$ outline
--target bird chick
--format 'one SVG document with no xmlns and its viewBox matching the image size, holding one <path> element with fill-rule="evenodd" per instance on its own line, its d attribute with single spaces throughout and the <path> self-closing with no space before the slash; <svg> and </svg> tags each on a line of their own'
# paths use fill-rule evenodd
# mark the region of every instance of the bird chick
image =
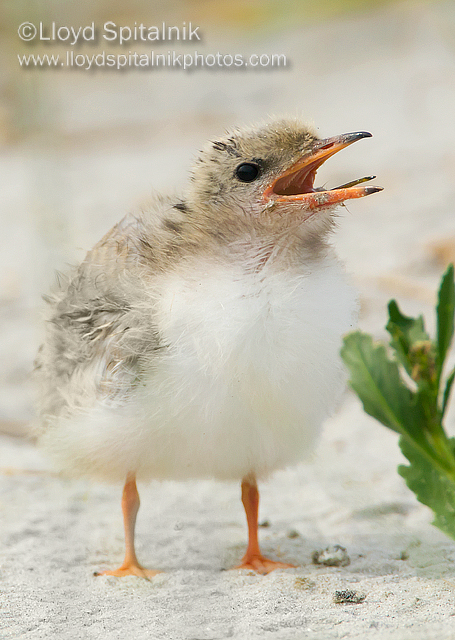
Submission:
<svg viewBox="0 0 455 640">
<path fill-rule="evenodd" d="M 313 187 L 317 170 L 327 158 L 352 143 L 371 135 L 363 131 L 320 140 L 311 129 L 294 120 L 278 120 L 259 126 L 237 130 L 205 146 L 193 168 L 191 180 L 180 199 L 157 196 L 144 210 L 126 216 L 91 250 L 78 268 L 50 298 L 46 340 L 38 353 L 36 369 L 40 385 L 40 444 L 52 455 L 63 472 L 125 482 L 122 503 L 127 554 L 121 567 L 106 574 L 150 576 L 157 572 L 142 568 L 135 554 L 134 531 L 139 502 L 136 480 L 207 478 L 240 479 L 248 529 L 248 548 L 239 566 L 264 573 L 286 565 L 264 557 L 259 549 L 257 524 L 259 495 L 256 481 L 301 459 L 316 441 L 322 423 L 335 407 L 345 382 L 338 354 L 342 335 L 353 326 L 357 299 L 329 242 L 337 204 L 381 190 L 362 184 L 367 177 L 330 190 Z"/>
</svg>

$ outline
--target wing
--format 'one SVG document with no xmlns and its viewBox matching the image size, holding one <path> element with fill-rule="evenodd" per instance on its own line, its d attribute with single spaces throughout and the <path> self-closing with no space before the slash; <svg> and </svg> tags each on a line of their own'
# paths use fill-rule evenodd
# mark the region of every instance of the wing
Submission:
<svg viewBox="0 0 455 640">
<path fill-rule="evenodd" d="M 153 243 L 144 217 L 128 215 L 113 228 L 90 252 L 71 277 L 62 279 L 58 290 L 48 299 L 49 309 L 45 343 L 41 346 L 35 365 L 40 388 L 40 412 L 45 422 L 81 407 L 89 407 L 95 400 L 115 401 L 128 395 L 140 381 L 146 369 L 152 367 L 154 358 L 163 348 L 157 328 L 154 324 L 152 308 L 146 308 L 152 298 L 147 292 L 155 268 L 149 254 Z"/>
</svg>

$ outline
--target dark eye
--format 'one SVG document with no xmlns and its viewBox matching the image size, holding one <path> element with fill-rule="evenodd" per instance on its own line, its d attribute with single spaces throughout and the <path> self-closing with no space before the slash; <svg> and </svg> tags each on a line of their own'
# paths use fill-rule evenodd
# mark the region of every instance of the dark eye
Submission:
<svg viewBox="0 0 455 640">
<path fill-rule="evenodd" d="M 252 182 L 258 177 L 259 173 L 259 166 L 255 163 L 241 163 L 236 169 L 235 174 L 237 178 L 243 182 Z"/>
</svg>

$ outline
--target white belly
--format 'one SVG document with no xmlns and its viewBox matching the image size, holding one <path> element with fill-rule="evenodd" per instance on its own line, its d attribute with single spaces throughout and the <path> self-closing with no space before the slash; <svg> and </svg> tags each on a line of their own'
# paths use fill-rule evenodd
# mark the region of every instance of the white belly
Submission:
<svg viewBox="0 0 455 640">
<path fill-rule="evenodd" d="M 62 466 L 70 464 L 79 471 L 122 480 L 128 471 L 136 471 L 139 478 L 183 478 L 195 477 L 240 478 L 251 472 L 260 477 L 300 460 L 313 445 L 323 420 L 334 408 L 343 388 L 344 380 L 339 355 L 341 336 L 351 328 L 356 307 L 354 292 L 346 282 L 342 269 L 333 257 L 315 271 L 300 274 L 274 271 L 246 276 L 236 267 L 210 265 L 205 271 L 194 269 L 191 275 L 183 278 L 175 274 L 167 279 L 153 304 L 158 308 L 156 318 L 166 349 L 152 365 L 143 385 L 127 403 L 113 408 L 101 404 L 79 418 L 74 416 L 58 428 L 69 454 Z"/>
</svg>

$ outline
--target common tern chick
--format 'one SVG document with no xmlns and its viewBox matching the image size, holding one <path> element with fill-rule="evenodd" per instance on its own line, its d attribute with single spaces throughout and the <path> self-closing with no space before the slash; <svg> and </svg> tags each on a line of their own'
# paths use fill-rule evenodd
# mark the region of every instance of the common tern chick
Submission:
<svg viewBox="0 0 455 640">
<path fill-rule="evenodd" d="M 190 182 L 179 199 L 157 196 L 143 211 L 125 216 L 87 255 L 84 261 L 50 298 L 46 338 L 37 357 L 36 369 L 40 384 L 41 444 L 51 453 L 62 471 L 125 482 L 122 503 L 127 551 L 122 566 L 104 574 L 150 576 L 156 573 L 141 566 L 135 554 L 134 535 L 139 499 L 135 480 L 209 478 L 240 480 L 248 528 L 248 547 L 239 567 L 266 573 L 289 565 L 263 557 L 258 544 L 258 480 L 299 461 L 312 448 L 325 418 L 333 411 L 343 389 L 344 377 L 339 357 L 341 336 L 353 326 L 357 299 L 329 242 L 337 204 L 380 191 L 379 187 L 365 186 L 363 178 L 329 190 L 314 187 L 317 169 L 334 153 L 371 134 L 359 131 L 321 140 L 303 123 L 288 119 L 237 130 L 207 145 L 194 165 Z"/>
</svg>

